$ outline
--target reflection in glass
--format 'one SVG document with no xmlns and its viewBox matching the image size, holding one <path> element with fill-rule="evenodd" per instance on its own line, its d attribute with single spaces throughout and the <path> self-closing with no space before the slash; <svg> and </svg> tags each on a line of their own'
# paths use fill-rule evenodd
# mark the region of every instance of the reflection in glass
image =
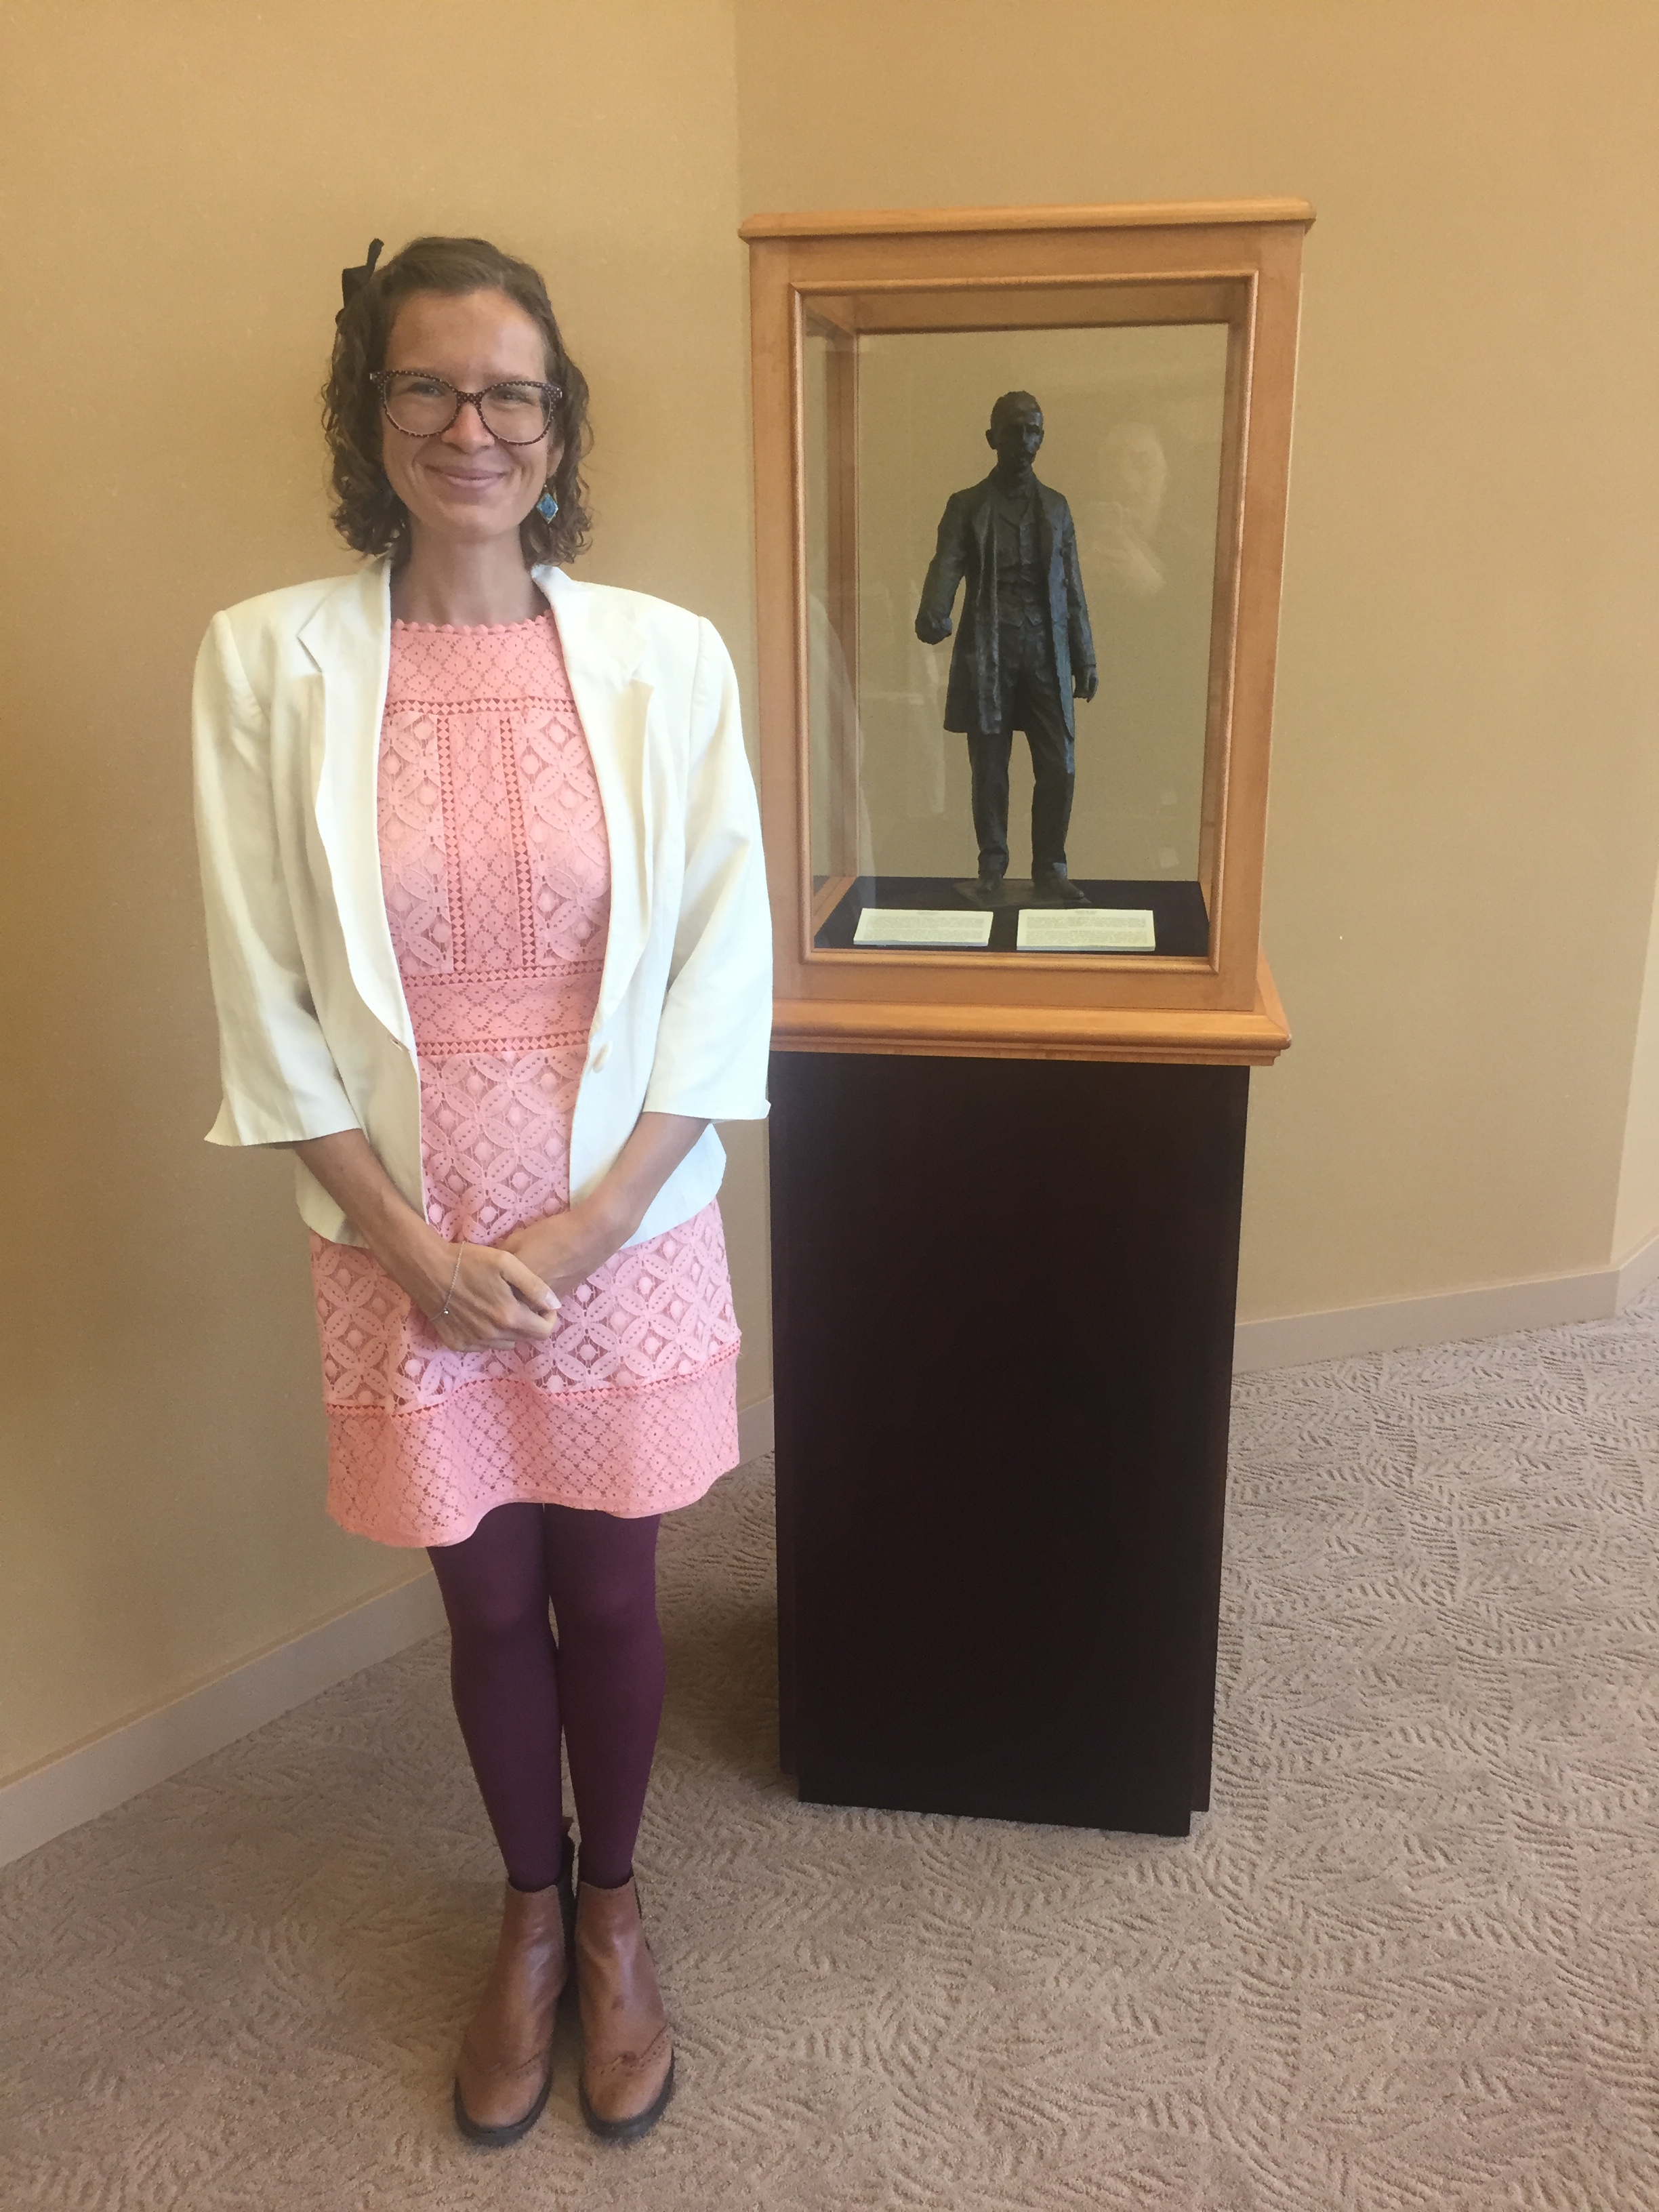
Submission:
<svg viewBox="0 0 1659 2212">
<path fill-rule="evenodd" d="M 977 864 L 967 742 L 944 729 L 952 643 L 921 643 L 914 623 L 946 499 L 988 476 L 994 458 L 985 440 L 993 401 L 1023 388 L 1041 403 L 1043 434 L 1036 476 L 1069 502 L 1098 665 L 1097 697 L 1075 700 L 1076 783 L 1066 846 L 1070 878 L 1097 904 L 1158 911 L 1158 951 L 1203 954 L 1208 939 L 1200 872 L 1229 332 L 1224 323 L 1119 324 L 1085 328 L 855 333 L 816 311 L 806 317 L 801 359 L 810 830 L 818 943 L 849 945 L 863 905 L 957 907 Z M 1009 808 L 1012 870 L 1030 873 L 1032 775 L 1025 739 L 1014 739 Z M 992 949 L 1015 944 L 1012 914 L 999 916 Z"/>
</svg>

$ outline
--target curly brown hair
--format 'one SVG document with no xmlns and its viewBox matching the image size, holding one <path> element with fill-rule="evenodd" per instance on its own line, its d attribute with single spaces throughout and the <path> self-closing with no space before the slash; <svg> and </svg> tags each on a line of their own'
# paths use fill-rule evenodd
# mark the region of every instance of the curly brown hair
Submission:
<svg viewBox="0 0 1659 2212">
<path fill-rule="evenodd" d="M 580 465 L 591 445 L 586 380 L 565 349 L 544 281 L 537 270 L 480 238 L 428 236 L 412 240 L 362 283 L 338 319 L 330 374 L 322 394 L 324 428 L 331 458 L 332 521 L 348 544 L 361 553 L 407 557 L 408 511 L 392 489 L 381 462 L 382 417 L 372 374 L 384 366 L 386 344 L 398 307 L 412 294 L 427 291 L 455 296 L 489 289 L 503 293 L 534 320 L 544 337 L 547 380 L 562 388 L 550 428 L 562 450 L 551 479 L 559 510 L 550 523 L 533 509 L 520 526 L 527 563 L 570 561 L 586 548 L 591 524 Z"/>
</svg>

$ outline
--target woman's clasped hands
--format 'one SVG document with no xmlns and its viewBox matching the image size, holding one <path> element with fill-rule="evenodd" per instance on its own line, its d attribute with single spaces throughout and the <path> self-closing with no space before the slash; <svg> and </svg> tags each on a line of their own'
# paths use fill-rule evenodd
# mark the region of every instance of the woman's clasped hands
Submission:
<svg viewBox="0 0 1659 2212">
<path fill-rule="evenodd" d="M 555 1330 L 560 1301 L 550 1288 L 530 1267 L 508 1250 L 469 1243 L 444 1248 L 449 1257 L 449 1284 L 426 1309 L 434 1331 L 449 1349 L 460 1352 L 509 1347 L 517 1343 L 544 1341 Z"/>
<path fill-rule="evenodd" d="M 468 1243 L 442 1247 L 454 1279 L 447 1294 L 425 1305 L 434 1330 L 450 1349 L 463 1351 L 507 1347 L 517 1342 L 544 1340 L 556 1328 L 561 1292 L 569 1292 L 620 1249 L 632 1224 L 611 1206 L 592 1200 L 523 1225 L 493 1247 Z"/>
</svg>

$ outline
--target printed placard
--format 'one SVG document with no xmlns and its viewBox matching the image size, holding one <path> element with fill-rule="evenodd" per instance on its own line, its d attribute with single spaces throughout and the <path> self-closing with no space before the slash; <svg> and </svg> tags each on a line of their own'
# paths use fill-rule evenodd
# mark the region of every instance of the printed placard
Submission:
<svg viewBox="0 0 1659 2212">
<path fill-rule="evenodd" d="M 988 945 L 994 918 L 992 913 L 943 909 L 901 909 L 870 907 L 860 911 L 853 941 L 858 946 L 983 948 Z"/>
<path fill-rule="evenodd" d="M 1017 944 L 1021 951 L 1152 951 L 1157 950 L 1154 916 L 1151 909 L 1116 908 L 1023 908 L 1018 915 Z"/>
</svg>

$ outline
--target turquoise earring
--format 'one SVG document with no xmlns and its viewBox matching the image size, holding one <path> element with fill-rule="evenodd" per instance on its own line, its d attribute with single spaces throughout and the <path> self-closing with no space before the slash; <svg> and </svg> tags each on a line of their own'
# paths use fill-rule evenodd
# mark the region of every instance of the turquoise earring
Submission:
<svg viewBox="0 0 1659 2212">
<path fill-rule="evenodd" d="M 559 509 L 559 502 L 550 483 L 536 504 L 536 512 L 545 520 L 550 523 L 557 515 Z"/>
</svg>

